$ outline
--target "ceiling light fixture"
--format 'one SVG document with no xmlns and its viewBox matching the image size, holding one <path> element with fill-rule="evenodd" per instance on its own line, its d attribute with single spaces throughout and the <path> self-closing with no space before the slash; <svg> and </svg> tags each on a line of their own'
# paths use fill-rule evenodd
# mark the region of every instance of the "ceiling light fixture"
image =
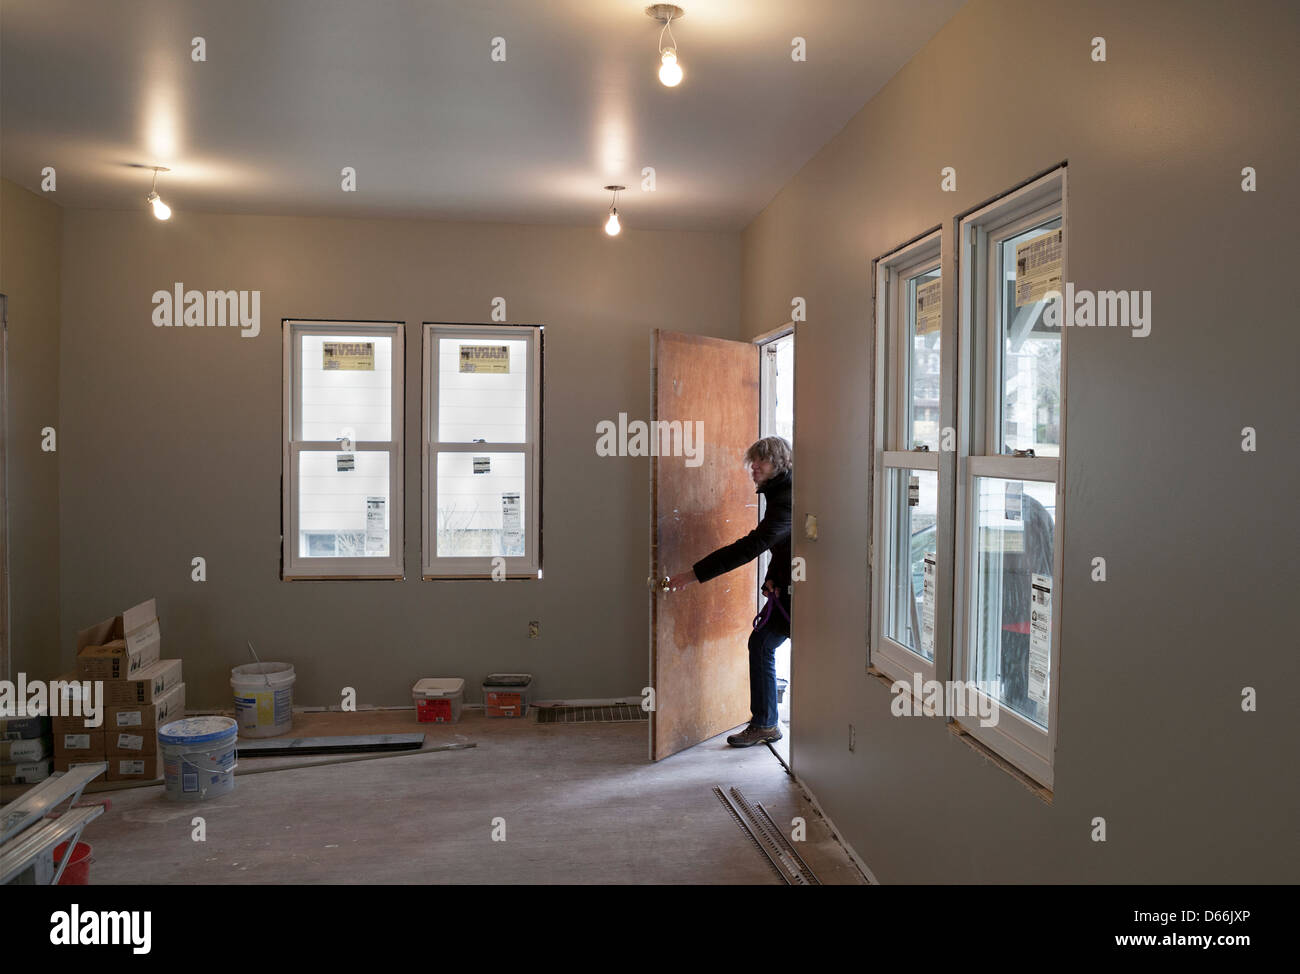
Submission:
<svg viewBox="0 0 1300 974">
<path fill-rule="evenodd" d="M 606 233 L 611 236 L 616 236 L 621 232 L 621 227 L 616 207 L 617 193 L 627 188 L 621 185 L 609 185 L 604 187 L 605 189 L 613 192 L 614 194 L 609 211 L 609 216 L 604 228 Z"/>
<path fill-rule="evenodd" d="M 153 169 L 154 175 L 150 193 L 146 201 L 152 205 L 153 214 L 159 221 L 167 221 L 171 215 L 171 209 L 161 198 L 156 190 L 156 181 L 158 172 L 170 172 L 169 167 L 154 166 L 149 168 Z"/>
<path fill-rule="evenodd" d="M 680 20 L 684 15 L 683 9 L 673 4 L 659 3 L 646 8 L 646 14 L 664 25 L 661 31 L 659 42 L 661 65 L 658 72 L 661 83 L 668 87 L 676 87 L 681 81 L 684 74 L 678 61 L 675 38 L 671 30 L 671 22 L 675 19 Z M 664 47 L 663 38 L 666 31 L 671 42 L 671 47 Z"/>
</svg>

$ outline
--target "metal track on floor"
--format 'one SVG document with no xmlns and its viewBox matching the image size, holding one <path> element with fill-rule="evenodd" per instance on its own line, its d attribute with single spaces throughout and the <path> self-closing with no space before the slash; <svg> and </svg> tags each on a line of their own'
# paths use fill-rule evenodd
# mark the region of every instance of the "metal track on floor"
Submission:
<svg viewBox="0 0 1300 974">
<path fill-rule="evenodd" d="M 713 791 L 745 835 L 760 851 L 781 880 L 787 885 L 821 885 L 814 873 L 801 858 L 760 802 L 755 808 L 738 788 L 732 787 L 729 798 L 720 786 L 714 786 Z"/>
</svg>

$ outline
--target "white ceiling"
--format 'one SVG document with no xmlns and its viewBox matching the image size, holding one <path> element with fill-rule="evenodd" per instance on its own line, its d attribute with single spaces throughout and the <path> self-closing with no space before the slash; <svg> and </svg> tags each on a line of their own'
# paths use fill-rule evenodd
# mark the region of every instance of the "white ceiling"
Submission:
<svg viewBox="0 0 1300 974">
<path fill-rule="evenodd" d="M 657 81 L 659 25 L 645 14 L 646 0 L 5 0 L 0 11 L 0 167 L 5 177 L 38 192 L 43 166 L 57 168 L 56 202 L 68 207 L 143 208 L 151 175 L 128 164 L 170 165 L 158 188 L 176 210 L 407 217 L 579 225 L 601 223 L 609 201 L 604 184 L 623 183 L 619 209 L 628 228 L 740 230 L 748 224 L 778 191 L 953 14 L 963 0 L 684 0 L 685 17 L 673 26 L 685 79 L 676 90 Z M 806 37 L 808 61 L 796 64 L 789 55 L 794 36 Z M 342 167 L 357 169 L 357 193 L 340 191 Z M 656 168 L 657 191 L 640 190 L 642 166 Z M 205 38 L 207 62 L 191 61 L 191 37 Z M 495 36 L 506 39 L 506 62 L 491 61 L 490 46 Z"/>
</svg>

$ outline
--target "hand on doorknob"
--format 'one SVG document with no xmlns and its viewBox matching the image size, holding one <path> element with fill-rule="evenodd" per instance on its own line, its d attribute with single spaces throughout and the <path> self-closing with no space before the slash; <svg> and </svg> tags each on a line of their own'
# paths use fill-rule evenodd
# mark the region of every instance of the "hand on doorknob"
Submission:
<svg viewBox="0 0 1300 974">
<path fill-rule="evenodd" d="M 689 585 L 698 581 L 692 568 L 688 571 L 671 576 L 665 579 L 664 589 L 668 591 L 678 591 L 683 589 Z"/>
</svg>

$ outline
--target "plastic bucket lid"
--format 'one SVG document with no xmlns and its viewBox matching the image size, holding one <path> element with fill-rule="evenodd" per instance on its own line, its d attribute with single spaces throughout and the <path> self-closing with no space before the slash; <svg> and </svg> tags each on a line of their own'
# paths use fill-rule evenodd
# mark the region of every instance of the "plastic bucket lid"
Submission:
<svg viewBox="0 0 1300 974">
<path fill-rule="evenodd" d="M 487 675 L 482 685 L 489 686 L 520 687 L 530 685 L 533 675 L 524 673 L 496 673 Z"/>
<path fill-rule="evenodd" d="M 264 687 L 279 688 L 290 685 L 295 681 L 294 668 L 292 664 L 277 662 L 265 662 L 245 664 L 233 667 L 231 681 L 232 687 Z"/>
<path fill-rule="evenodd" d="M 158 732 L 159 743 L 177 746 L 192 746 L 215 742 L 237 734 L 238 724 L 231 718 L 220 716 L 196 716 L 171 722 L 160 728 Z"/>
<path fill-rule="evenodd" d="M 425 678 L 416 682 L 412 691 L 415 696 L 432 699 L 448 697 L 464 692 L 464 678 Z"/>
</svg>

